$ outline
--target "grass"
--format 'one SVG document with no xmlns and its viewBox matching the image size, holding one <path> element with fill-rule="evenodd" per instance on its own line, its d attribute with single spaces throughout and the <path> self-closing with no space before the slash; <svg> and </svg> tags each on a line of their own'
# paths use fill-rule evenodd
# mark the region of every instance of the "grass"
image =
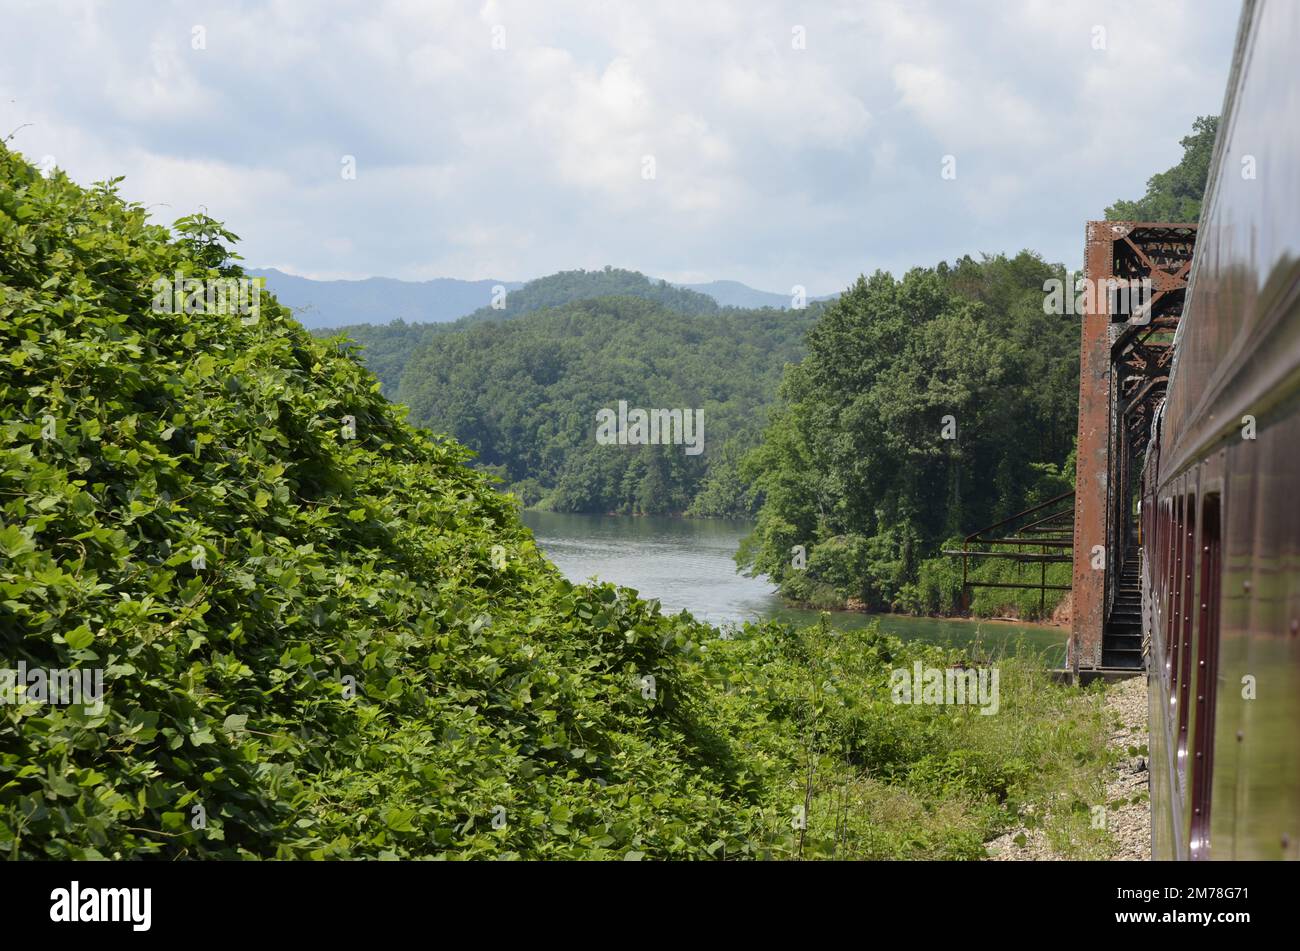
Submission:
<svg viewBox="0 0 1300 951">
<path fill-rule="evenodd" d="M 1061 855 L 1080 858 L 1103 858 L 1112 848 L 1104 831 L 1090 828 L 1091 804 L 1104 803 L 1109 726 L 1100 689 L 1084 690 L 1051 682 L 1043 662 L 1031 656 L 1002 656 L 987 662 L 999 671 L 999 710 L 983 716 L 977 706 L 894 703 L 889 672 L 920 660 L 925 667 L 945 668 L 959 658 L 955 652 L 898 641 L 871 629 L 840 632 L 822 624 L 796 631 L 769 624 L 747 628 L 737 639 L 711 645 L 708 670 L 716 707 L 712 720 L 724 726 L 747 761 L 766 774 L 768 839 L 763 855 L 783 859 L 978 859 L 985 856 L 984 843 L 1019 827 L 1041 828 Z"/>
<path fill-rule="evenodd" d="M 918 581 L 905 587 L 899 605 L 914 613 L 952 614 L 960 609 L 962 586 L 961 560 L 950 555 L 925 560 L 920 567 Z M 972 587 L 969 612 L 974 617 L 1013 617 L 1027 621 L 1044 621 L 1050 618 L 1065 593 L 1059 590 L 1048 590 L 1041 594 L 1036 587 L 1023 589 Z M 968 567 L 968 580 L 972 582 L 991 582 L 1037 585 L 1044 579 L 1040 564 L 1010 562 L 999 559 L 972 559 Z M 1045 580 L 1047 584 L 1071 585 L 1072 565 L 1065 563 L 1051 563 L 1046 566 Z M 955 541 L 948 544 L 954 547 L 960 543 Z"/>
</svg>

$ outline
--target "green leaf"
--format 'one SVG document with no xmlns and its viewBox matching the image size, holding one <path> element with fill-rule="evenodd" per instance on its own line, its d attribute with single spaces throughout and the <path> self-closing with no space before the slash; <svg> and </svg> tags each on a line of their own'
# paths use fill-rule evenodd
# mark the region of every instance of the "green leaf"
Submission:
<svg viewBox="0 0 1300 951">
<path fill-rule="evenodd" d="M 35 551 L 35 544 L 29 535 L 15 526 L 2 526 L 0 530 L 0 552 L 10 558 L 16 558 L 20 555 Z"/>
<path fill-rule="evenodd" d="M 88 625 L 83 624 L 65 633 L 64 638 L 69 647 L 79 650 L 90 647 L 94 640 L 94 636 Z"/>
<path fill-rule="evenodd" d="M 225 719 L 222 728 L 223 732 L 230 733 L 237 733 L 245 730 L 248 719 L 248 715 L 238 714 L 239 715 L 232 714 Z"/>
<path fill-rule="evenodd" d="M 416 830 L 411 821 L 416 814 L 414 810 L 394 808 L 385 810 L 382 817 L 384 823 L 391 831 L 402 832 L 412 832 Z"/>
</svg>

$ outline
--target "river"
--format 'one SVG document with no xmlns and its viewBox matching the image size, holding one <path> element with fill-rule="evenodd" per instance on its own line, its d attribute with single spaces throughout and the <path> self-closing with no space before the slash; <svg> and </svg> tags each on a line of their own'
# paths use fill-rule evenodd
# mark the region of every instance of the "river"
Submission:
<svg viewBox="0 0 1300 951">
<path fill-rule="evenodd" d="M 524 511 L 523 518 L 546 553 L 568 579 L 579 582 L 595 577 L 635 589 L 642 597 L 658 599 L 667 614 L 686 609 L 696 618 L 721 627 L 768 617 L 805 623 L 817 620 L 818 612 L 785 607 L 766 578 L 750 578 L 738 572 L 732 557 L 752 524 L 746 521 L 652 517 L 577 515 Z M 962 648 L 978 643 L 985 650 L 1024 649 L 1046 654 L 1052 663 L 1063 663 L 1066 633 L 1063 629 L 1031 624 L 909 617 L 904 615 L 832 612 L 832 624 L 843 629 L 861 628 L 877 620 L 882 630 L 901 637 Z"/>
</svg>

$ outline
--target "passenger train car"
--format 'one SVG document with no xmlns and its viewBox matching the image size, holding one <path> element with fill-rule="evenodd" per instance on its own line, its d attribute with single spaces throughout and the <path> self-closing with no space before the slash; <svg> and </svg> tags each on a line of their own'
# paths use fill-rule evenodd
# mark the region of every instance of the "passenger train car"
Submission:
<svg viewBox="0 0 1300 951">
<path fill-rule="evenodd" d="M 1244 5 L 1169 383 L 1145 459 L 1141 485 L 1143 623 L 1150 677 L 1153 853 L 1156 858 L 1300 859 L 1300 59 L 1300 2 L 1261 0 Z"/>
</svg>

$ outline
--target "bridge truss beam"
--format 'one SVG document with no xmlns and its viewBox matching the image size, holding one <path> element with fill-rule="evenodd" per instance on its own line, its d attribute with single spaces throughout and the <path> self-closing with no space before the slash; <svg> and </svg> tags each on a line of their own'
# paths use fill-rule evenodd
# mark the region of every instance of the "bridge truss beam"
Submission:
<svg viewBox="0 0 1300 951">
<path fill-rule="evenodd" d="M 1079 415 L 1073 549 L 1072 618 L 1069 664 L 1073 670 L 1104 668 L 1119 651 L 1109 649 L 1107 632 L 1126 560 L 1137 558 L 1134 483 L 1168 379 L 1195 241 L 1195 225 L 1164 223 L 1094 221 L 1087 224 L 1084 278 L 1087 288 L 1081 333 Z"/>
</svg>

